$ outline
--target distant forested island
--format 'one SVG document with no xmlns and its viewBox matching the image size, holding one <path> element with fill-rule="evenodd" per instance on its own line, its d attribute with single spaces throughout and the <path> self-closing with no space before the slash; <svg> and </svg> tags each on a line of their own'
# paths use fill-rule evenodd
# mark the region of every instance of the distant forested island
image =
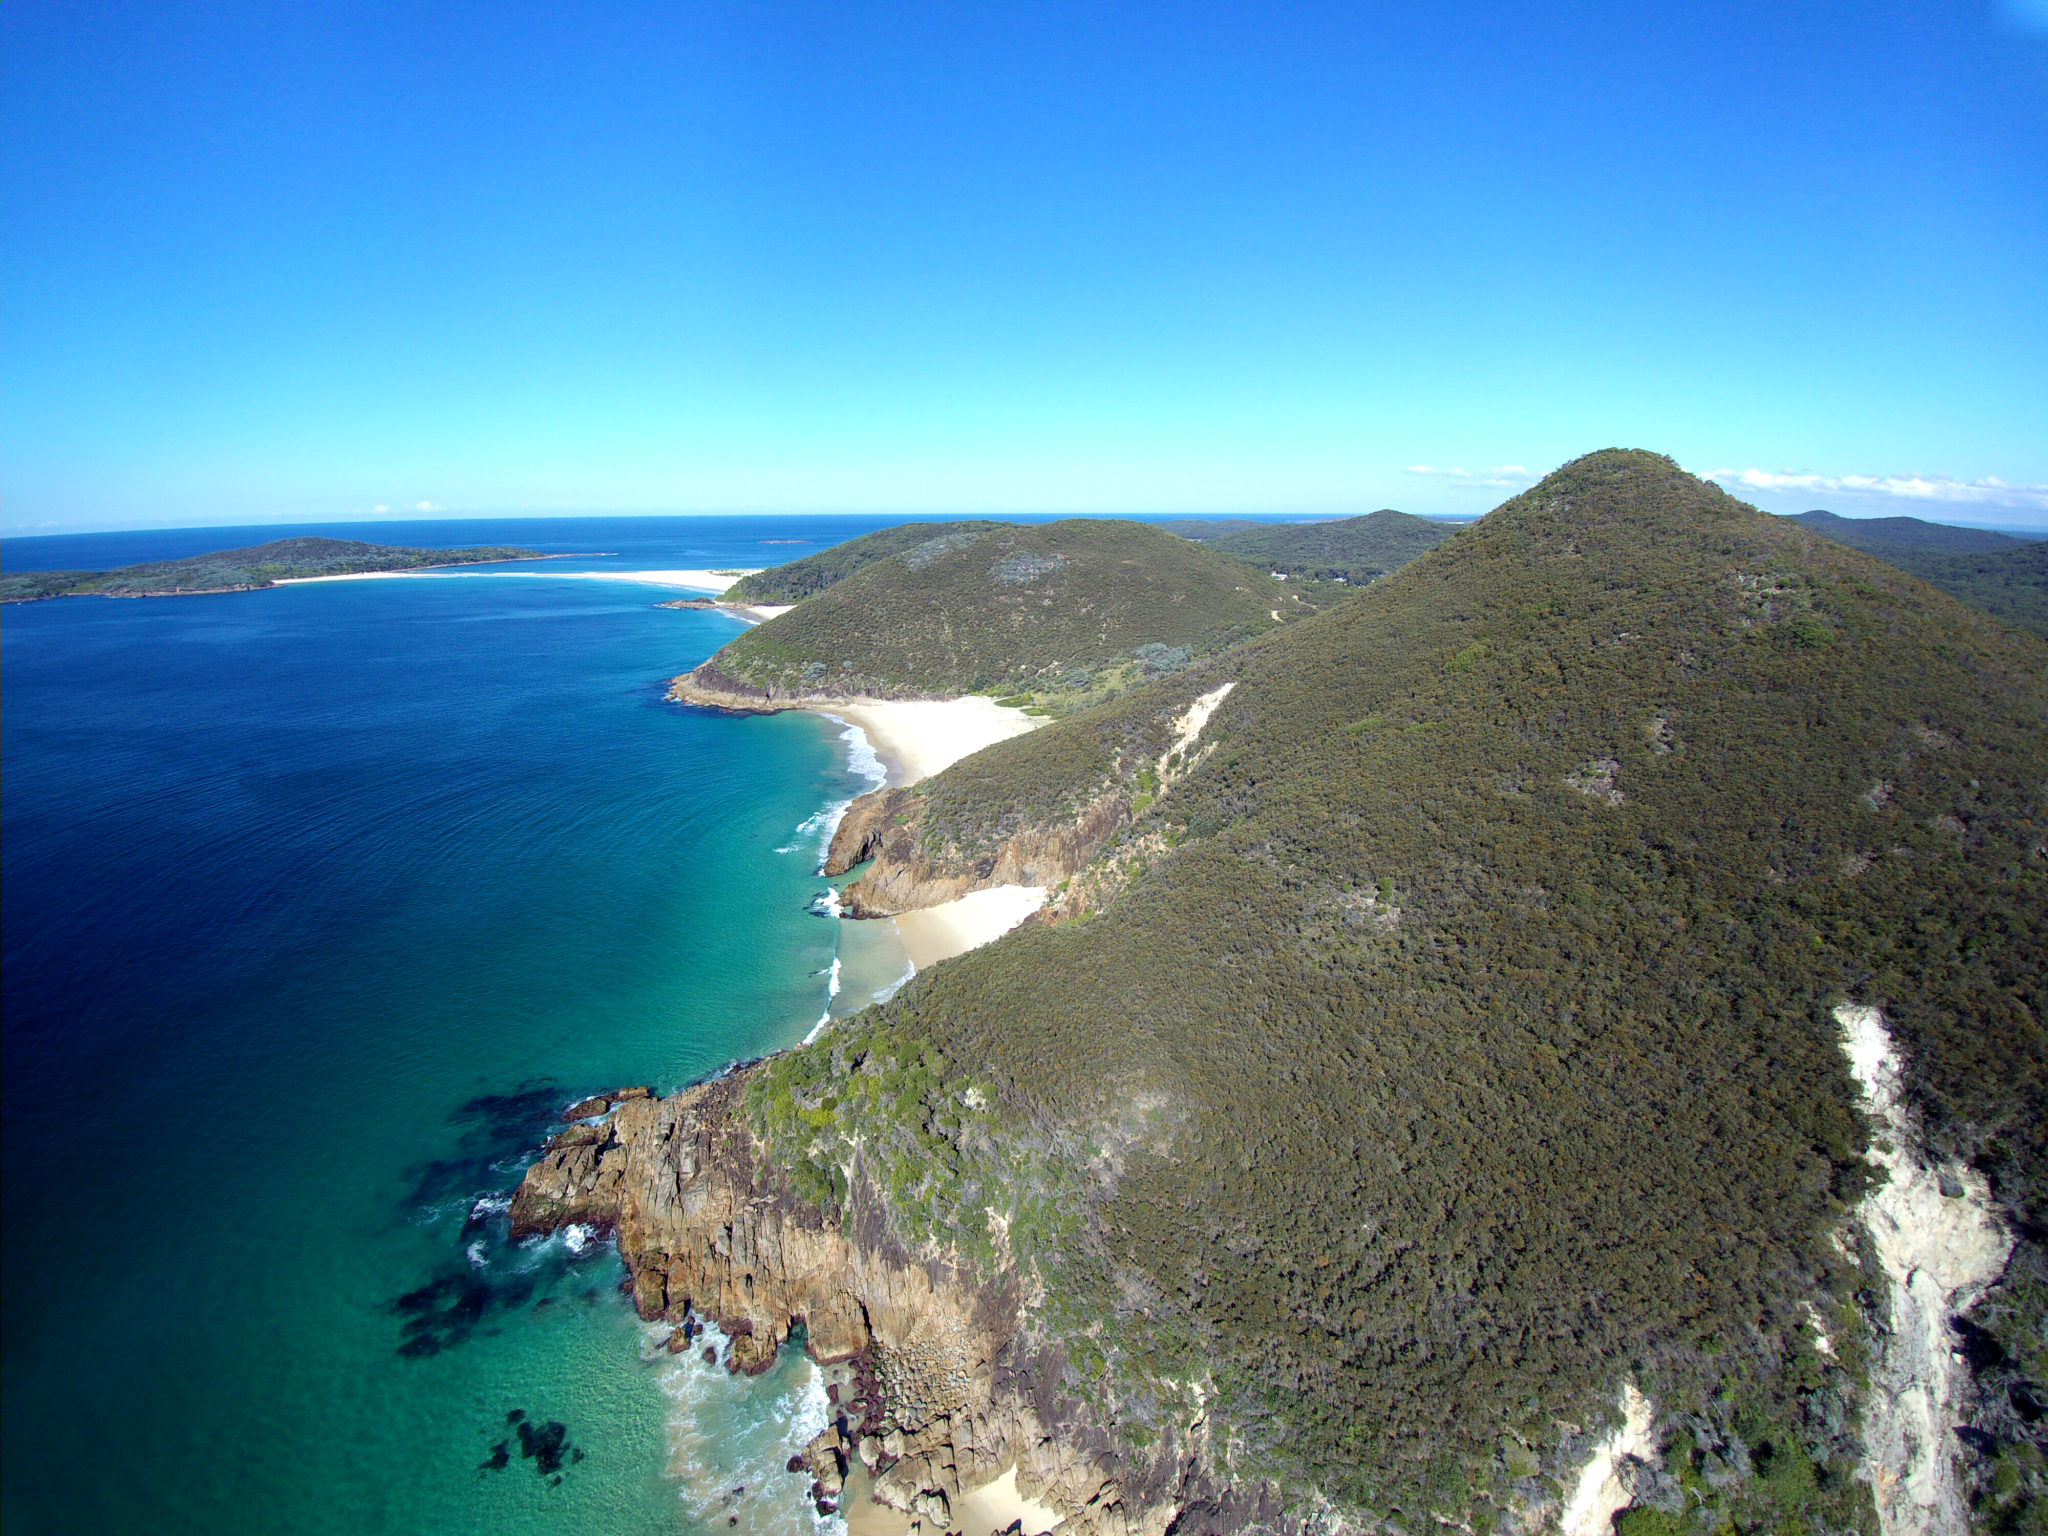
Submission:
<svg viewBox="0 0 2048 1536">
<path fill-rule="evenodd" d="M 148 562 L 106 571 L 44 571 L 0 575 L 0 602 L 18 602 L 73 595 L 144 597 L 255 590 L 294 578 L 376 573 L 548 558 L 536 550 L 514 547 L 482 547 L 442 549 L 384 546 L 361 541 L 302 536 L 172 561 Z"/>
</svg>

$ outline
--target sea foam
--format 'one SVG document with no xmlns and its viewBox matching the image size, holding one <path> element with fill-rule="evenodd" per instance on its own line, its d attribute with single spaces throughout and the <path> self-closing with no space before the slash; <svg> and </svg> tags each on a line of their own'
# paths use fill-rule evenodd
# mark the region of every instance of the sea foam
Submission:
<svg viewBox="0 0 2048 1536">
<path fill-rule="evenodd" d="M 667 1416 L 668 1473 L 679 1481 L 681 1502 L 698 1523 L 752 1536 L 838 1536 L 847 1529 L 842 1516 L 819 1516 L 807 1497 L 808 1478 L 787 1473 L 786 1461 L 828 1425 L 832 1416 L 825 1371 L 791 1349 L 762 1377 L 743 1377 L 702 1359 L 702 1350 L 709 1347 L 722 1362 L 730 1340 L 708 1320 L 693 1347 L 685 1353 L 666 1355 L 667 1325 L 649 1325 L 644 1332 L 641 1358 L 662 1360 L 656 1380 L 672 1406 Z"/>
</svg>

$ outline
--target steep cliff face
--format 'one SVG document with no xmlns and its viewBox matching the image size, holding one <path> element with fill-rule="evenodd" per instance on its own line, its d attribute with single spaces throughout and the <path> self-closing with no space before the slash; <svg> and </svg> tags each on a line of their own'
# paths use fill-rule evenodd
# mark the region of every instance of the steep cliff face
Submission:
<svg viewBox="0 0 2048 1536">
<path fill-rule="evenodd" d="M 913 700 L 941 698 L 947 695 L 906 688 L 869 685 L 851 688 L 839 679 L 834 687 L 793 687 L 776 680 L 760 686 L 726 672 L 713 661 L 705 662 L 691 672 L 672 678 L 667 696 L 670 700 L 730 711 L 770 713 L 808 706 L 852 702 L 851 695 L 872 699 Z"/>
<path fill-rule="evenodd" d="M 1234 1488 L 1210 1472 L 1200 1431 L 1168 1438 L 1142 1462 L 1129 1461 L 1058 1386 L 1063 1361 L 1030 1340 L 1014 1275 L 981 1276 L 942 1257 L 912 1254 L 890 1235 L 878 1198 L 856 1178 L 844 1220 L 833 1221 L 793 1194 L 768 1163 L 742 1117 L 746 1073 L 663 1097 L 619 1101 L 598 1124 L 576 1124 L 555 1138 L 522 1182 L 512 1209 L 515 1233 L 540 1233 L 578 1222 L 615 1232 L 641 1315 L 688 1325 L 693 1313 L 713 1319 L 732 1339 L 728 1365 L 739 1372 L 763 1371 L 799 1325 L 818 1361 L 859 1360 L 857 1395 L 845 1406 L 853 1421 L 827 1429 L 810 1459 L 823 1466 L 835 1449 L 869 1467 L 877 1500 L 948 1529 L 962 1496 L 1015 1468 L 1019 1492 L 1056 1508 L 1071 1531 L 1109 1536 L 1162 1536 L 1166 1530 L 1221 1533 L 1282 1520 L 1278 1497 L 1269 1487 Z"/>
<path fill-rule="evenodd" d="M 923 834 L 928 802 L 910 790 L 882 790 L 856 800 L 843 818 L 830 846 L 824 873 L 837 876 L 870 859 L 873 867 L 841 893 L 842 909 L 854 917 L 890 916 L 951 901 L 976 890 L 1005 885 L 1054 886 L 1082 871 L 1106 841 L 1131 823 L 1131 799 L 1120 789 L 1107 790 L 1088 805 L 1076 819 L 1062 824 L 1022 826 L 990 850 L 970 854 L 952 846 L 928 851 Z"/>
</svg>

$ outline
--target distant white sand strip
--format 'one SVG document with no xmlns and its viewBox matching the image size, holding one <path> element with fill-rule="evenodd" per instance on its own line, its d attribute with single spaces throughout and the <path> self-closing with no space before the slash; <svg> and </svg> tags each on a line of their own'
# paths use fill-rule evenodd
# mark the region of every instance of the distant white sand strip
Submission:
<svg viewBox="0 0 2048 1536">
<path fill-rule="evenodd" d="M 540 569 L 515 571 L 461 567 L 438 567 L 415 570 L 353 573 L 281 580 L 278 585 L 324 582 L 391 579 L 510 578 L 608 580 L 720 594 L 750 571 L 597 569 L 593 570 Z M 765 608 L 736 611 L 771 617 L 785 608 Z"/>
<path fill-rule="evenodd" d="M 1025 733 L 1044 723 L 1043 717 L 1026 716 L 1020 709 L 999 707 L 992 698 L 972 696 L 948 700 L 926 701 L 863 701 L 815 705 L 820 712 L 861 729 L 889 771 L 888 784 L 901 786 L 915 783 L 992 744 Z"/>
<path fill-rule="evenodd" d="M 895 921 L 913 967 L 920 972 L 944 959 L 966 952 L 1002 936 L 1044 905 L 1049 894 L 1045 888 L 1010 885 L 978 890 L 951 902 L 899 915 Z"/>
</svg>

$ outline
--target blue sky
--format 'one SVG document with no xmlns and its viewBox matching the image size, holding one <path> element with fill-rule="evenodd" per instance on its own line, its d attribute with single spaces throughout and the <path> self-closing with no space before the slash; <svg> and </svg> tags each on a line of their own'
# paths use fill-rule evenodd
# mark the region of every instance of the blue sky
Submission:
<svg viewBox="0 0 2048 1536">
<path fill-rule="evenodd" d="M 1576 453 L 1614 444 L 1658 448 L 1769 508 L 2048 524 L 2048 4 L 1526 5 L 537 5 L 9 1 L 1 10 L 0 528 L 11 531 L 525 510 L 1479 511 Z"/>
</svg>

